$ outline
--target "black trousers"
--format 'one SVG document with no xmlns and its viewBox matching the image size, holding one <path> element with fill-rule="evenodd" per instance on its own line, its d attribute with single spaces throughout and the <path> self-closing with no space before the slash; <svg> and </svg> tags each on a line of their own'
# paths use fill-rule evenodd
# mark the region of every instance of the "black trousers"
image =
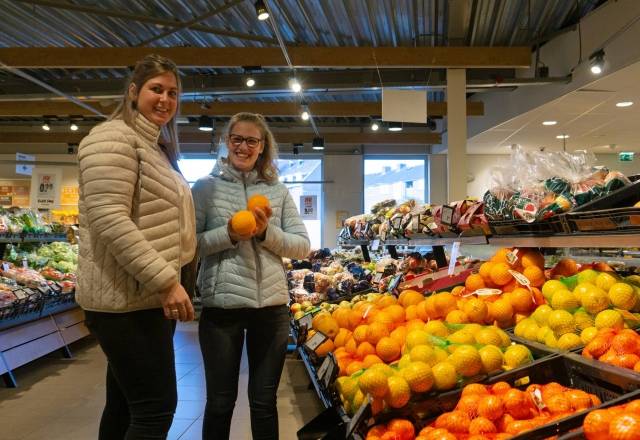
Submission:
<svg viewBox="0 0 640 440">
<path fill-rule="evenodd" d="M 108 360 L 106 383 L 106 404 L 101 418 L 99 440 L 116 440 L 165 439 L 171 426 L 177 403 L 177 392 L 173 340 L 176 322 L 165 319 L 161 308 L 123 313 L 108 313 L 85 311 L 86 325 L 98 341 Z"/>
<path fill-rule="evenodd" d="M 203 356 L 207 387 L 207 399 L 203 428 L 203 440 L 225 440 L 229 438 L 232 416 L 237 396 L 241 359 L 246 329 L 247 351 L 249 367 L 248 395 L 250 406 L 252 436 L 254 440 L 278 440 L 277 391 L 285 360 L 289 331 L 288 311 L 285 305 L 255 309 L 233 309 L 205 308 L 200 318 L 199 329 L 200 344 Z"/>
</svg>

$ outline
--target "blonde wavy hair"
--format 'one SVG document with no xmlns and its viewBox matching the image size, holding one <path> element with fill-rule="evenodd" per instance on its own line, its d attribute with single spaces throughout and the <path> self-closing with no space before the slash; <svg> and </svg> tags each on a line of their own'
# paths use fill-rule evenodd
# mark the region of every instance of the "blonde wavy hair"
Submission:
<svg viewBox="0 0 640 440">
<path fill-rule="evenodd" d="M 229 136 L 234 126 L 240 122 L 246 122 L 254 124 L 258 128 L 261 133 L 264 146 L 263 152 L 259 156 L 254 167 L 260 178 L 268 182 L 273 183 L 278 181 L 278 170 L 277 166 L 278 152 L 278 147 L 275 138 L 268 125 L 265 119 L 262 115 L 248 112 L 241 112 L 232 116 L 224 132 L 224 142 L 228 145 Z"/>
<path fill-rule="evenodd" d="M 178 88 L 178 92 L 176 112 L 173 117 L 165 126 L 161 127 L 162 135 L 164 142 L 165 151 L 171 161 L 176 162 L 180 155 L 178 137 L 177 118 L 180 112 L 180 95 L 182 90 L 180 78 L 176 64 L 171 60 L 165 57 L 155 54 L 151 54 L 138 61 L 126 84 L 122 100 L 114 112 L 110 115 L 109 120 L 120 119 L 124 121 L 127 125 L 135 130 L 135 123 L 138 113 L 136 97 L 146 82 L 159 75 L 169 72 L 174 74 Z M 135 85 L 136 95 L 130 94 L 130 85 Z"/>
</svg>

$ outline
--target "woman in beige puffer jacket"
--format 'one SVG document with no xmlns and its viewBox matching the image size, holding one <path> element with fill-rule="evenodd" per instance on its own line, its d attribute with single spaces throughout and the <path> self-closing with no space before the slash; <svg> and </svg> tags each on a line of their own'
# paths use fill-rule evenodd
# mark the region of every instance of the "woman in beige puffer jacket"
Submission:
<svg viewBox="0 0 640 440">
<path fill-rule="evenodd" d="M 166 58 L 151 55 L 138 62 L 127 86 L 122 104 L 108 121 L 95 127 L 80 144 L 78 153 L 80 172 L 80 251 L 76 299 L 85 311 L 87 325 L 100 344 L 108 359 L 106 403 L 100 426 L 99 439 L 165 439 L 171 425 L 177 402 L 176 379 L 172 338 L 176 320 L 193 320 L 193 308 L 186 292 L 180 283 L 180 270 L 194 259 L 196 243 L 193 204 L 189 187 L 177 168 L 176 118 L 180 91 L 179 76 L 175 64 Z M 168 131 L 171 143 L 164 146 L 157 144 L 162 129 Z"/>
</svg>

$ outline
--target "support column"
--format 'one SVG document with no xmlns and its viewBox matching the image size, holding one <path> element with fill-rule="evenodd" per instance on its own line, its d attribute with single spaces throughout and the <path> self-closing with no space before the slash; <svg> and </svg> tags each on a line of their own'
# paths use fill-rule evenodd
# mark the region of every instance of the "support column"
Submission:
<svg viewBox="0 0 640 440">
<path fill-rule="evenodd" d="M 448 188 L 447 171 L 447 156 L 443 154 L 432 154 L 429 158 L 429 194 L 430 196 L 429 203 L 437 205 L 441 205 L 447 203 L 449 200 L 447 193 Z"/>
<path fill-rule="evenodd" d="M 466 157 L 467 131 L 466 96 L 466 69 L 447 69 L 447 136 L 448 140 L 447 151 L 447 169 L 448 195 L 449 201 L 463 200 L 467 195 L 467 161 Z"/>
</svg>

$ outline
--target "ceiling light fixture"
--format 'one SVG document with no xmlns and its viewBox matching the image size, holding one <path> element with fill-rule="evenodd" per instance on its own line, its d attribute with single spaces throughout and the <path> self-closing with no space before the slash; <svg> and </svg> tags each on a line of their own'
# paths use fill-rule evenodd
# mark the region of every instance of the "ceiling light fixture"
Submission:
<svg viewBox="0 0 640 440">
<path fill-rule="evenodd" d="M 263 0 L 257 0 L 254 5 L 256 11 L 257 17 L 260 21 L 264 21 L 268 19 L 269 17 L 269 13 Z"/>
<path fill-rule="evenodd" d="M 390 122 L 388 129 L 388 131 L 394 132 L 398 132 L 403 130 L 403 127 L 401 122 Z"/>
<path fill-rule="evenodd" d="M 208 132 L 212 132 L 214 130 L 213 119 L 210 117 L 206 115 L 202 115 L 199 119 L 199 127 L 198 127 L 200 131 Z"/>
<path fill-rule="evenodd" d="M 292 77 L 289 81 L 289 86 L 292 91 L 296 93 L 297 93 L 301 92 L 302 88 L 302 87 L 299 81 L 294 77 Z"/>
<path fill-rule="evenodd" d="M 249 87 L 253 87 L 255 84 L 256 83 L 254 79 L 250 77 L 246 79 L 246 86 Z"/>
<path fill-rule="evenodd" d="M 314 137 L 312 144 L 313 151 L 314 150 L 324 150 L 324 138 L 322 137 Z"/>
<path fill-rule="evenodd" d="M 310 119 L 310 115 L 308 111 L 307 112 L 306 110 L 301 113 L 301 119 L 305 121 L 308 121 Z"/>
<path fill-rule="evenodd" d="M 590 56 L 589 60 L 591 73 L 595 75 L 599 75 L 603 72 L 604 68 L 604 55 L 605 55 L 603 50 L 599 50 Z"/>
<path fill-rule="evenodd" d="M 71 123 L 69 128 L 70 128 L 71 131 L 77 131 L 79 129 L 78 125 L 74 124 L 76 123 Z"/>
<path fill-rule="evenodd" d="M 379 129 L 380 128 L 378 123 L 377 122 L 373 122 L 371 125 L 371 130 L 374 131 L 378 131 Z"/>
<path fill-rule="evenodd" d="M 624 102 L 620 102 L 616 103 L 616 107 L 622 108 L 629 107 L 633 105 L 633 102 L 631 101 L 622 101 Z"/>
<path fill-rule="evenodd" d="M 42 129 L 45 131 L 50 131 L 50 127 L 48 123 L 45 122 L 42 126 Z"/>
<path fill-rule="evenodd" d="M 565 139 L 569 138 L 569 135 L 564 135 L 565 134 L 561 135 L 557 135 L 556 138 L 559 139 Z"/>
<path fill-rule="evenodd" d="M 544 121 L 543 120 L 542 125 L 547 126 L 553 126 L 557 124 L 557 121 L 553 120 L 548 120 L 550 121 Z"/>
</svg>

